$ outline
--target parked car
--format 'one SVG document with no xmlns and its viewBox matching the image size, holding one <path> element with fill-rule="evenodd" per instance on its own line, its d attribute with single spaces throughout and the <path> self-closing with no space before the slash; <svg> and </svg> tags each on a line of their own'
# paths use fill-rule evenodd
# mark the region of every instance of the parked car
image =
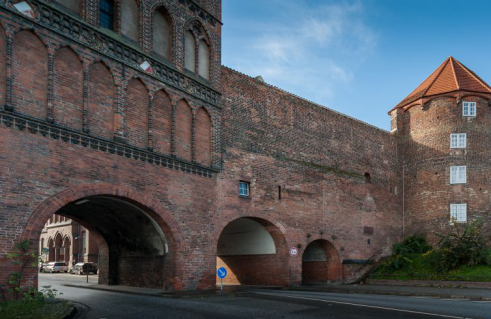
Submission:
<svg viewBox="0 0 491 319">
<path fill-rule="evenodd" d="M 73 266 L 70 271 L 70 273 L 75 274 L 80 274 L 78 275 L 90 273 L 97 274 L 98 269 L 96 264 L 92 263 L 88 262 L 90 263 L 78 263 Z"/>
<path fill-rule="evenodd" d="M 66 262 L 50 262 L 43 267 L 43 271 L 44 273 L 49 272 L 49 273 L 58 272 L 68 272 L 68 267 Z"/>
</svg>

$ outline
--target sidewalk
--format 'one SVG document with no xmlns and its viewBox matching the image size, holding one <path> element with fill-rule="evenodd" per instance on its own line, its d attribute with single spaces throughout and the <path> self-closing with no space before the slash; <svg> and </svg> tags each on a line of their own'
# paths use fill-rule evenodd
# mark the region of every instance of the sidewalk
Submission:
<svg viewBox="0 0 491 319">
<path fill-rule="evenodd" d="M 111 286 L 95 284 L 94 285 L 78 284 L 64 284 L 64 286 L 105 291 L 112 292 L 130 294 L 151 296 L 173 298 L 202 298 L 209 297 L 217 295 L 221 293 L 220 291 L 212 290 L 188 291 L 171 292 L 160 289 L 148 288 L 135 287 L 115 285 L 111 285 Z M 225 289 L 225 286 L 223 294 L 228 294 L 238 291 L 235 289 Z"/>
<path fill-rule="evenodd" d="M 345 285 L 327 284 L 325 285 L 319 285 L 283 288 L 282 289 L 305 291 L 314 291 L 344 293 L 358 293 L 375 294 L 390 295 L 413 296 L 423 296 L 456 299 L 469 299 L 476 300 L 491 301 L 491 289 L 471 288 L 457 288 L 435 287 L 402 286 L 386 285 Z"/>
</svg>

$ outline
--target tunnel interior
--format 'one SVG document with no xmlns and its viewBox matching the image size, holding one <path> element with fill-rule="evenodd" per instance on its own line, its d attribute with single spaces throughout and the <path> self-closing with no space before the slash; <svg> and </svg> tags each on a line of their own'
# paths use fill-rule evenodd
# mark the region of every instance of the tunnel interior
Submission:
<svg viewBox="0 0 491 319">
<path fill-rule="evenodd" d="M 334 282 L 340 280 L 341 276 L 341 265 L 339 256 L 337 251 L 333 244 L 326 240 L 314 240 L 307 246 L 302 256 L 302 284 L 314 284 Z"/>
<path fill-rule="evenodd" d="M 217 248 L 217 268 L 226 267 L 228 274 L 224 280 L 224 284 L 233 285 L 277 285 L 282 286 L 288 283 L 286 244 L 284 236 L 276 226 L 265 220 L 256 218 L 239 218 L 228 224 L 223 230 L 219 238 Z M 217 277 L 217 283 L 221 282 Z"/>
<path fill-rule="evenodd" d="M 91 235 L 96 237 L 99 248 L 98 264 L 99 270 L 99 284 L 120 285 L 142 287 L 165 288 L 171 275 L 171 270 L 168 260 L 168 244 L 167 239 L 159 224 L 150 216 L 147 209 L 138 204 L 122 198 L 106 196 L 94 196 L 81 199 L 68 204 L 55 213 L 74 220 L 90 230 Z"/>
</svg>

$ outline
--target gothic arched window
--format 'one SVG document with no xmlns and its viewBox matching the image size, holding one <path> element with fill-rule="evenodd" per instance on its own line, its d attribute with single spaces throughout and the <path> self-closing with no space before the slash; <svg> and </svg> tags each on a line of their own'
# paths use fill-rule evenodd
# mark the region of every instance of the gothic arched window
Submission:
<svg viewBox="0 0 491 319">
<path fill-rule="evenodd" d="M 171 33 L 171 22 L 168 13 L 162 7 L 155 10 L 153 18 L 153 51 L 165 58 L 169 60 L 171 59 L 172 38 Z"/>
</svg>

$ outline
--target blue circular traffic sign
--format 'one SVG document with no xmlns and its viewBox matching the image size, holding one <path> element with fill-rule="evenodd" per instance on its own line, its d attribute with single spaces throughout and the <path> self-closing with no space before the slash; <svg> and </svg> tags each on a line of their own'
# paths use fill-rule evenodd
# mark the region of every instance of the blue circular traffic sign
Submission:
<svg viewBox="0 0 491 319">
<path fill-rule="evenodd" d="M 221 267 L 217 269 L 217 273 L 218 277 L 222 279 L 226 277 L 227 275 L 227 269 L 223 267 Z"/>
</svg>

